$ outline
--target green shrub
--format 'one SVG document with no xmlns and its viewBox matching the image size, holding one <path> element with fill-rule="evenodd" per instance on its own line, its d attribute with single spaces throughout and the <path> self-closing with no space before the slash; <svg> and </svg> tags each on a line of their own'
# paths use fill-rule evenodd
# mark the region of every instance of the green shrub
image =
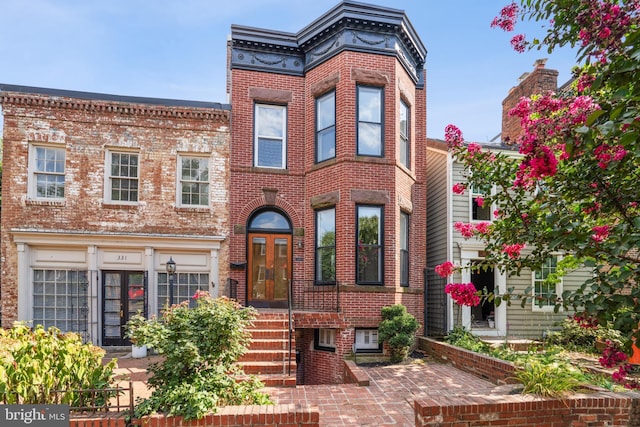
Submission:
<svg viewBox="0 0 640 427">
<path fill-rule="evenodd" d="M 604 341 L 608 340 L 615 344 L 620 348 L 627 348 L 628 346 L 621 332 L 608 326 L 598 325 L 586 326 L 581 322 L 569 317 L 562 321 L 560 330 L 549 333 L 546 340 L 547 344 L 561 346 L 567 350 L 589 353 L 600 353 L 596 348 L 596 341 L 600 340 Z"/>
<path fill-rule="evenodd" d="M 463 326 L 457 326 L 449 332 L 445 338 L 446 343 L 472 351 L 482 353 L 489 353 L 490 347 L 487 343 L 483 342 L 479 337 L 466 330 Z"/>
<path fill-rule="evenodd" d="M 407 357 L 409 349 L 415 344 L 415 334 L 420 326 L 418 322 L 412 314 L 408 313 L 406 307 L 400 304 L 393 305 L 381 308 L 382 320 L 380 323 L 378 331 L 380 340 L 388 343 L 390 350 L 390 358 L 391 362 L 396 363 L 403 361 Z"/>
<path fill-rule="evenodd" d="M 112 394 L 92 396 L 88 393 L 78 394 L 77 390 L 110 388 L 113 384 L 113 370 L 116 366 L 115 358 L 103 366 L 104 350 L 91 344 L 83 344 L 81 338 L 76 333 L 62 333 L 59 329 L 52 327 L 45 330 L 41 324 L 32 329 L 22 322 L 18 322 L 10 329 L 0 329 L 0 402 L 7 404 L 47 404 L 58 403 L 73 406 L 102 406 Z M 65 390 L 57 395 L 54 390 Z"/>
<path fill-rule="evenodd" d="M 583 386 L 585 378 L 582 372 L 567 362 L 547 363 L 537 360 L 530 360 L 524 364 L 515 372 L 515 376 L 524 386 L 522 394 L 534 394 L 545 397 L 563 397 L 568 393 L 576 390 Z"/>
<path fill-rule="evenodd" d="M 245 375 L 235 362 L 247 351 L 251 335 L 246 329 L 256 317 L 254 308 L 244 307 L 224 297 L 214 299 L 204 292 L 195 295 L 197 305 L 190 309 L 187 301 L 166 310 L 161 318 L 146 319 L 141 316 L 134 316 L 127 325 L 128 336 L 138 345 L 144 345 L 155 350 L 164 356 L 161 361 L 151 364 L 149 370 L 152 375 L 149 379 L 149 385 L 153 387 L 152 395 L 136 405 L 134 414 L 138 417 L 161 411 L 168 415 L 181 415 L 187 420 L 200 418 L 220 406 L 269 403 L 268 397 L 257 390 L 263 386 L 255 377 L 240 378 Z"/>
</svg>

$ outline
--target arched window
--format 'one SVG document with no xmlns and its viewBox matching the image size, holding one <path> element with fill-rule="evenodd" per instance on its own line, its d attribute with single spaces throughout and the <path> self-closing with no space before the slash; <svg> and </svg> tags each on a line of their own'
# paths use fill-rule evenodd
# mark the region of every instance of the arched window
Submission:
<svg viewBox="0 0 640 427">
<path fill-rule="evenodd" d="M 291 226 L 287 218 L 283 215 L 275 211 L 262 211 L 251 218 L 249 225 L 249 231 L 255 231 L 259 230 L 266 231 L 291 232 Z"/>
</svg>

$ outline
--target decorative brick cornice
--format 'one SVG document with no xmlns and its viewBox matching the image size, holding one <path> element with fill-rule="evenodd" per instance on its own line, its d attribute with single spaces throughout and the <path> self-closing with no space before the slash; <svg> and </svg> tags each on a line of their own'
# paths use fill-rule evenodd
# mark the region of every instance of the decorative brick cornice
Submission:
<svg viewBox="0 0 640 427">
<path fill-rule="evenodd" d="M 338 5 L 297 33 L 292 33 L 261 29 L 236 25 L 232 25 L 229 57 L 231 68 L 244 69 L 302 76 L 311 69 L 345 50 L 363 52 L 396 57 L 405 68 L 420 89 L 424 86 L 424 64 L 427 52 L 404 11 L 378 6 L 359 3 L 347 0 Z"/>
<path fill-rule="evenodd" d="M 81 111 L 91 113 L 145 116 L 155 118 L 165 118 L 199 120 L 228 121 L 230 112 L 226 109 L 210 107 L 200 107 L 165 105 L 150 103 L 131 103 L 124 100 L 120 102 L 96 99 L 86 99 L 62 96 L 55 96 L 44 93 L 27 93 L 3 91 L 0 95 L 0 105 L 7 106 L 9 105 L 46 108 L 51 109 L 64 109 Z M 98 96 L 100 94 L 90 94 Z"/>
</svg>

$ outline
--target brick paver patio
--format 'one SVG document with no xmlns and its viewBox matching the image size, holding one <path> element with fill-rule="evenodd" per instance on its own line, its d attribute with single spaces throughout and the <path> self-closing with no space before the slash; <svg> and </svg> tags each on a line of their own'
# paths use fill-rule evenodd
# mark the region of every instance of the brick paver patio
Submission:
<svg viewBox="0 0 640 427">
<path fill-rule="evenodd" d="M 475 395 L 488 395 L 495 391 L 504 394 L 506 386 L 499 386 L 459 370 L 452 366 L 435 362 L 425 357 L 408 364 L 368 367 L 363 368 L 370 379 L 370 385 L 363 387 L 352 384 L 330 385 L 301 385 L 294 388 L 269 388 L 265 389 L 275 403 L 282 404 L 296 403 L 318 406 L 320 414 L 320 425 L 326 427 L 353 426 L 401 426 L 415 426 L 414 399 L 422 397 L 458 396 L 461 402 Z M 135 395 L 141 397 L 147 395 L 145 369 L 151 358 L 135 359 L 124 357 L 119 359 L 117 373 L 130 376 L 134 383 Z"/>
</svg>

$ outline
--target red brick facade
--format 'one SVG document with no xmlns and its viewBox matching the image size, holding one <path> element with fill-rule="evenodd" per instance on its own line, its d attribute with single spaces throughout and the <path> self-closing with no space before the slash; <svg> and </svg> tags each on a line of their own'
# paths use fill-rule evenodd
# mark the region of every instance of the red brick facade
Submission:
<svg viewBox="0 0 640 427">
<path fill-rule="evenodd" d="M 512 89 L 502 103 L 502 140 L 506 142 L 515 143 L 522 132 L 519 119 L 520 118 L 509 116 L 509 111 L 515 107 L 522 97 L 528 97 L 535 94 L 542 94 L 550 92 L 555 92 L 558 88 L 557 83 L 558 71 L 545 68 L 546 60 L 538 60 L 534 65 L 534 70 L 530 73 L 525 74 L 518 85 Z"/>
<path fill-rule="evenodd" d="M 101 344 L 103 272 L 130 270 L 145 274 L 150 307 L 156 308 L 158 275 L 165 271 L 164 263 L 171 255 L 178 263 L 178 271 L 187 272 L 194 264 L 207 282 L 202 284 L 215 293 L 223 286 L 228 270 L 228 196 L 229 110 L 218 104 L 145 99 L 43 89 L 4 86 L 1 98 L 4 116 L 4 155 L 2 215 L 2 325 L 6 327 L 16 320 L 33 320 L 41 310 L 45 319 L 65 330 L 82 330 L 88 340 Z M 35 308 L 33 276 L 36 269 L 49 274 L 78 271 L 86 272 L 85 313 L 88 317 L 82 321 L 65 318 L 73 303 L 71 293 L 57 294 L 53 287 L 43 291 L 46 306 Z M 109 202 L 109 191 L 105 189 L 109 174 L 107 163 L 110 151 L 134 154 L 138 160 L 137 201 L 129 203 Z M 208 204 L 195 207 L 178 203 L 179 156 L 197 156 L 207 163 L 210 176 Z M 35 194 L 34 153 L 36 147 L 54 150 L 63 153 L 64 196 L 49 198 Z"/>
<path fill-rule="evenodd" d="M 232 28 L 230 59 L 232 121 L 230 209 L 231 215 L 230 258 L 232 265 L 245 266 L 248 261 L 248 225 L 253 214 L 263 209 L 273 209 L 285 215 L 291 222 L 293 238 L 292 282 L 294 299 L 302 285 L 313 284 L 315 279 L 316 209 L 330 207 L 335 208 L 336 240 L 336 279 L 339 289 L 339 313 L 330 318 L 309 314 L 295 316 L 296 342 L 305 383 L 339 383 L 344 376 L 342 359 L 352 353 L 356 328 L 377 328 L 382 306 L 402 303 L 423 323 L 423 272 L 425 267 L 426 211 L 425 161 L 426 145 L 426 96 L 423 84 L 423 69 L 418 69 L 413 76 L 396 54 L 345 46 L 332 54 L 325 53 L 341 43 L 389 39 L 387 31 L 376 30 L 343 38 L 340 32 L 324 44 L 320 41 L 313 46 L 300 41 L 298 62 L 311 59 L 314 64 L 299 72 L 284 67 L 285 60 L 273 51 L 258 51 L 256 39 L 273 37 L 276 44 L 286 42 L 270 33 L 260 31 L 245 38 L 250 29 Z M 361 204 L 383 206 L 383 279 L 380 286 L 356 284 L 356 207 Z M 286 167 L 279 169 L 254 167 L 255 103 L 265 103 L 286 106 Z M 357 156 L 357 85 L 383 87 L 383 157 Z M 315 162 L 316 98 L 332 90 L 335 90 L 336 144 L 335 157 L 319 163 Z M 410 168 L 405 168 L 399 162 L 399 112 L 401 100 L 410 107 Z M 409 285 L 400 286 L 400 212 L 410 214 L 409 251 Z M 314 330 L 319 328 L 336 329 L 335 351 L 315 350 L 314 345 Z M 230 277 L 238 282 L 238 297 L 247 302 L 247 288 L 251 267 L 231 269 Z M 320 20 L 301 31 L 298 40 L 323 34 L 325 21 Z M 327 21 L 342 14 L 359 13 L 348 4 L 338 6 L 328 13 Z"/>
</svg>

